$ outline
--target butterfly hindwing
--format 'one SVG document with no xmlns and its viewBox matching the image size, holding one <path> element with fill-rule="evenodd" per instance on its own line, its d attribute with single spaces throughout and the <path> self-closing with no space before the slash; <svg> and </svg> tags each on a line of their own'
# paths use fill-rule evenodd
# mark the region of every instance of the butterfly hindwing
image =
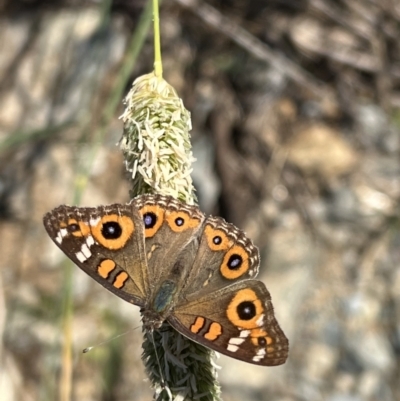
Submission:
<svg viewBox="0 0 400 401">
<path fill-rule="evenodd" d="M 270 295 L 263 282 L 253 280 L 245 280 L 213 292 L 198 299 L 178 305 L 173 314 L 167 321 L 181 333 L 199 343 L 221 353 L 250 363 L 267 366 L 272 366 L 284 363 L 288 354 L 288 341 L 275 318 Z"/>
</svg>

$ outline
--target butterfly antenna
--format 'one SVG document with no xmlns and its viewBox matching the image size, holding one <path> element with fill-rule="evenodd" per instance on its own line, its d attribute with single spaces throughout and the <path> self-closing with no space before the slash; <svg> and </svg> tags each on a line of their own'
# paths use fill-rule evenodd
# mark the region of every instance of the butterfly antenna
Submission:
<svg viewBox="0 0 400 401">
<path fill-rule="evenodd" d="M 166 383 L 163 375 L 160 360 L 157 351 L 157 349 L 154 338 L 154 332 L 152 329 L 150 333 L 151 335 L 151 340 L 153 344 L 154 349 L 157 362 L 159 370 L 160 377 L 162 390 L 165 390 L 167 393 L 170 400 L 172 400 L 172 395 L 171 391 L 169 387 Z"/>
<path fill-rule="evenodd" d="M 139 328 L 139 326 L 113 337 L 99 343 L 89 347 L 83 349 L 82 351 L 83 353 L 87 353 L 97 346 L 100 346 L 104 344 L 114 340 L 127 334 Z"/>
</svg>

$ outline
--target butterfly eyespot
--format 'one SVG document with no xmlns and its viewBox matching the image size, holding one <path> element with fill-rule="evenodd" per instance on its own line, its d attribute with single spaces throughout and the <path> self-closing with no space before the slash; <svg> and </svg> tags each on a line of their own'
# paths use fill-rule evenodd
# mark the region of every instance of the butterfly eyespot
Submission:
<svg viewBox="0 0 400 401">
<path fill-rule="evenodd" d="M 209 248 L 213 251 L 225 251 L 229 249 L 233 244 L 224 231 L 215 228 L 209 224 L 207 224 L 204 230 L 204 234 Z"/>
<path fill-rule="evenodd" d="M 152 228 L 156 225 L 157 221 L 157 215 L 151 212 L 148 212 L 143 215 L 143 220 L 145 228 L 148 229 Z"/>
<path fill-rule="evenodd" d="M 249 320 L 255 317 L 256 315 L 256 308 L 253 302 L 249 301 L 244 301 L 237 306 L 237 313 L 240 319 L 243 320 Z"/>
<path fill-rule="evenodd" d="M 239 278 L 248 272 L 250 267 L 249 255 L 247 251 L 243 246 L 239 245 L 235 245 L 226 253 L 222 262 L 220 269 L 220 271 L 223 277 L 230 280 Z"/>
<path fill-rule="evenodd" d="M 175 224 L 180 227 L 181 226 L 183 226 L 185 221 L 184 220 L 183 218 L 179 217 L 175 219 Z"/>
<path fill-rule="evenodd" d="M 262 303 L 255 291 L 249 288 L 247 288 L 237 291 L 228 306 L 226 312 L 228 318 L 234 325 L 243 329 L 257 329 L 260 325 L 264 317 L 263 312 L 264 308 Z"/>
<path fill-rule="evenodd" d="M 217 245 L 221 244 L 222 240 L 221 236 L 217 235 L 212 239 L 212 240 L 215 245 Z"/>
<path fill-rule="evenodd" d="M 243 262 L 243 259 L 241 255 L 237 254 L 232 254 L 234 255 L 231 255 L 228 261 L 227 265 L 230 270 L 238 270 L 241 266 Z"/>
<path fill-rule="evenodd" d="M 142 207 L 139 212 L 142 216 L 144 226 L 145 230 L 145 238 L 152 238 L 158 231 L 161 227 L 164 221 L 164 217 L 165 211 L 164 209 L 156 205 L 149 205 L 149 204 Z"/>
<path fill-rule="evenodd" d="M 266 337 L 258 337 L 257 339 L 258 345 L 264 347 L 267 343 L 266 339 L 264 338 Z"/>
<path fill-rule="evenodd" d="M 122 234 L 122 228 L 118 222 L 108 222 L 103 224 L 102 229 L 101 231 L 104 238 L 107 239 L 119 239 Z"/>
<path fill-rule="evenodd" d="M 92 233 L 95 239 L 99 243 L 105 247 L 112 250 L 117 250 L 123 248 L 131 237 L 134 231 L 134 225 L 133 221 L 130 217 L 122 215 L 113 214 L 111 215 L 106 215 L 100 218 L 96 225 L 92 227 Z"/>
<path fill-rule="evenodd" d="M 175 232 L 182 232 L 188 229 L 195 229 L 200 223 L 200 219 L 191 217 L 186 211 L 168 211 L 166 219 L 170 228 Z"/>
<path fill-rule="evenodd" d="M 78 237 L 87 236 L 90 234 L 90 229 L 88 225 L 84 222 L 82 221 L 78 221 L 74 218 L 70 218 L 68 222 L 64 222 L 59 226 L 62 228 L 66 228 L 66 229 L 70 235 L 71 233 L 74 237 Z"/>
<path fill-rule="evenodd" d="M 73 224 L 69 224 L 67 227 L 68 232 L 73 233 L 79 231 L 80 229 L 79 225 L 76 223 L 71 223 Z"/>
<path fill-rule="evenodd" d="M 259 347 L 264 347 L 269 346 L 273 343 L 273 339 L 264 332 L 263 331 L 264 335 L 259 335 L 259 329 L 253 329 L 251 332 L 251 340 L 254 346 Z"/>
</svg>

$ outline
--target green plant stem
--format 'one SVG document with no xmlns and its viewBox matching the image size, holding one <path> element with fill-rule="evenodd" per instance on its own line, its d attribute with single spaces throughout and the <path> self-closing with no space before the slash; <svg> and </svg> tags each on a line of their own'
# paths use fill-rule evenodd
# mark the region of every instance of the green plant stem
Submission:
<svg viewBox="0 0 400 401">
<path fill-rule="evenodd" d="M 154 72 L 157 78 L 162 78 L 163 69 L 162 67 L 161 44 L 160 33 L 159 10 L 159 0 L 153 0 L 153 13 L 154 35 Z"/>
</svg>

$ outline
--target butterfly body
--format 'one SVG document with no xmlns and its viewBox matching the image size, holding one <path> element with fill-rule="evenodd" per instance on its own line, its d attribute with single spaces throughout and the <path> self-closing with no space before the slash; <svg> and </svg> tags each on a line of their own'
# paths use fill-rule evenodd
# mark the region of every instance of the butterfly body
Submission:
<svg viewBox="0 0 400 401">
<path fill-rule="evenodd" d="M 144 328 L 149 331 L 156 330 L 166 321 L 182 334 L 203 345 L 234 358 L 265 366 L 278 365 L 285 362 L 288 352 L 288 341 L 275 319 L 270 296 L 264 284 L 253 278 L 258 274 L 259 254 L 257 249 L 241 230 L 217 217 L 205 216 L 197 207 L 180 202 L 171 197 L 159 195 L 141 195 L 126 205 L 117 204 L 92 208 L 61 206 L 44 216 L 44 224 L 49 235 L 68 257 L 93 278 L 116 295 L 140 307 Z"/>
</svg>

